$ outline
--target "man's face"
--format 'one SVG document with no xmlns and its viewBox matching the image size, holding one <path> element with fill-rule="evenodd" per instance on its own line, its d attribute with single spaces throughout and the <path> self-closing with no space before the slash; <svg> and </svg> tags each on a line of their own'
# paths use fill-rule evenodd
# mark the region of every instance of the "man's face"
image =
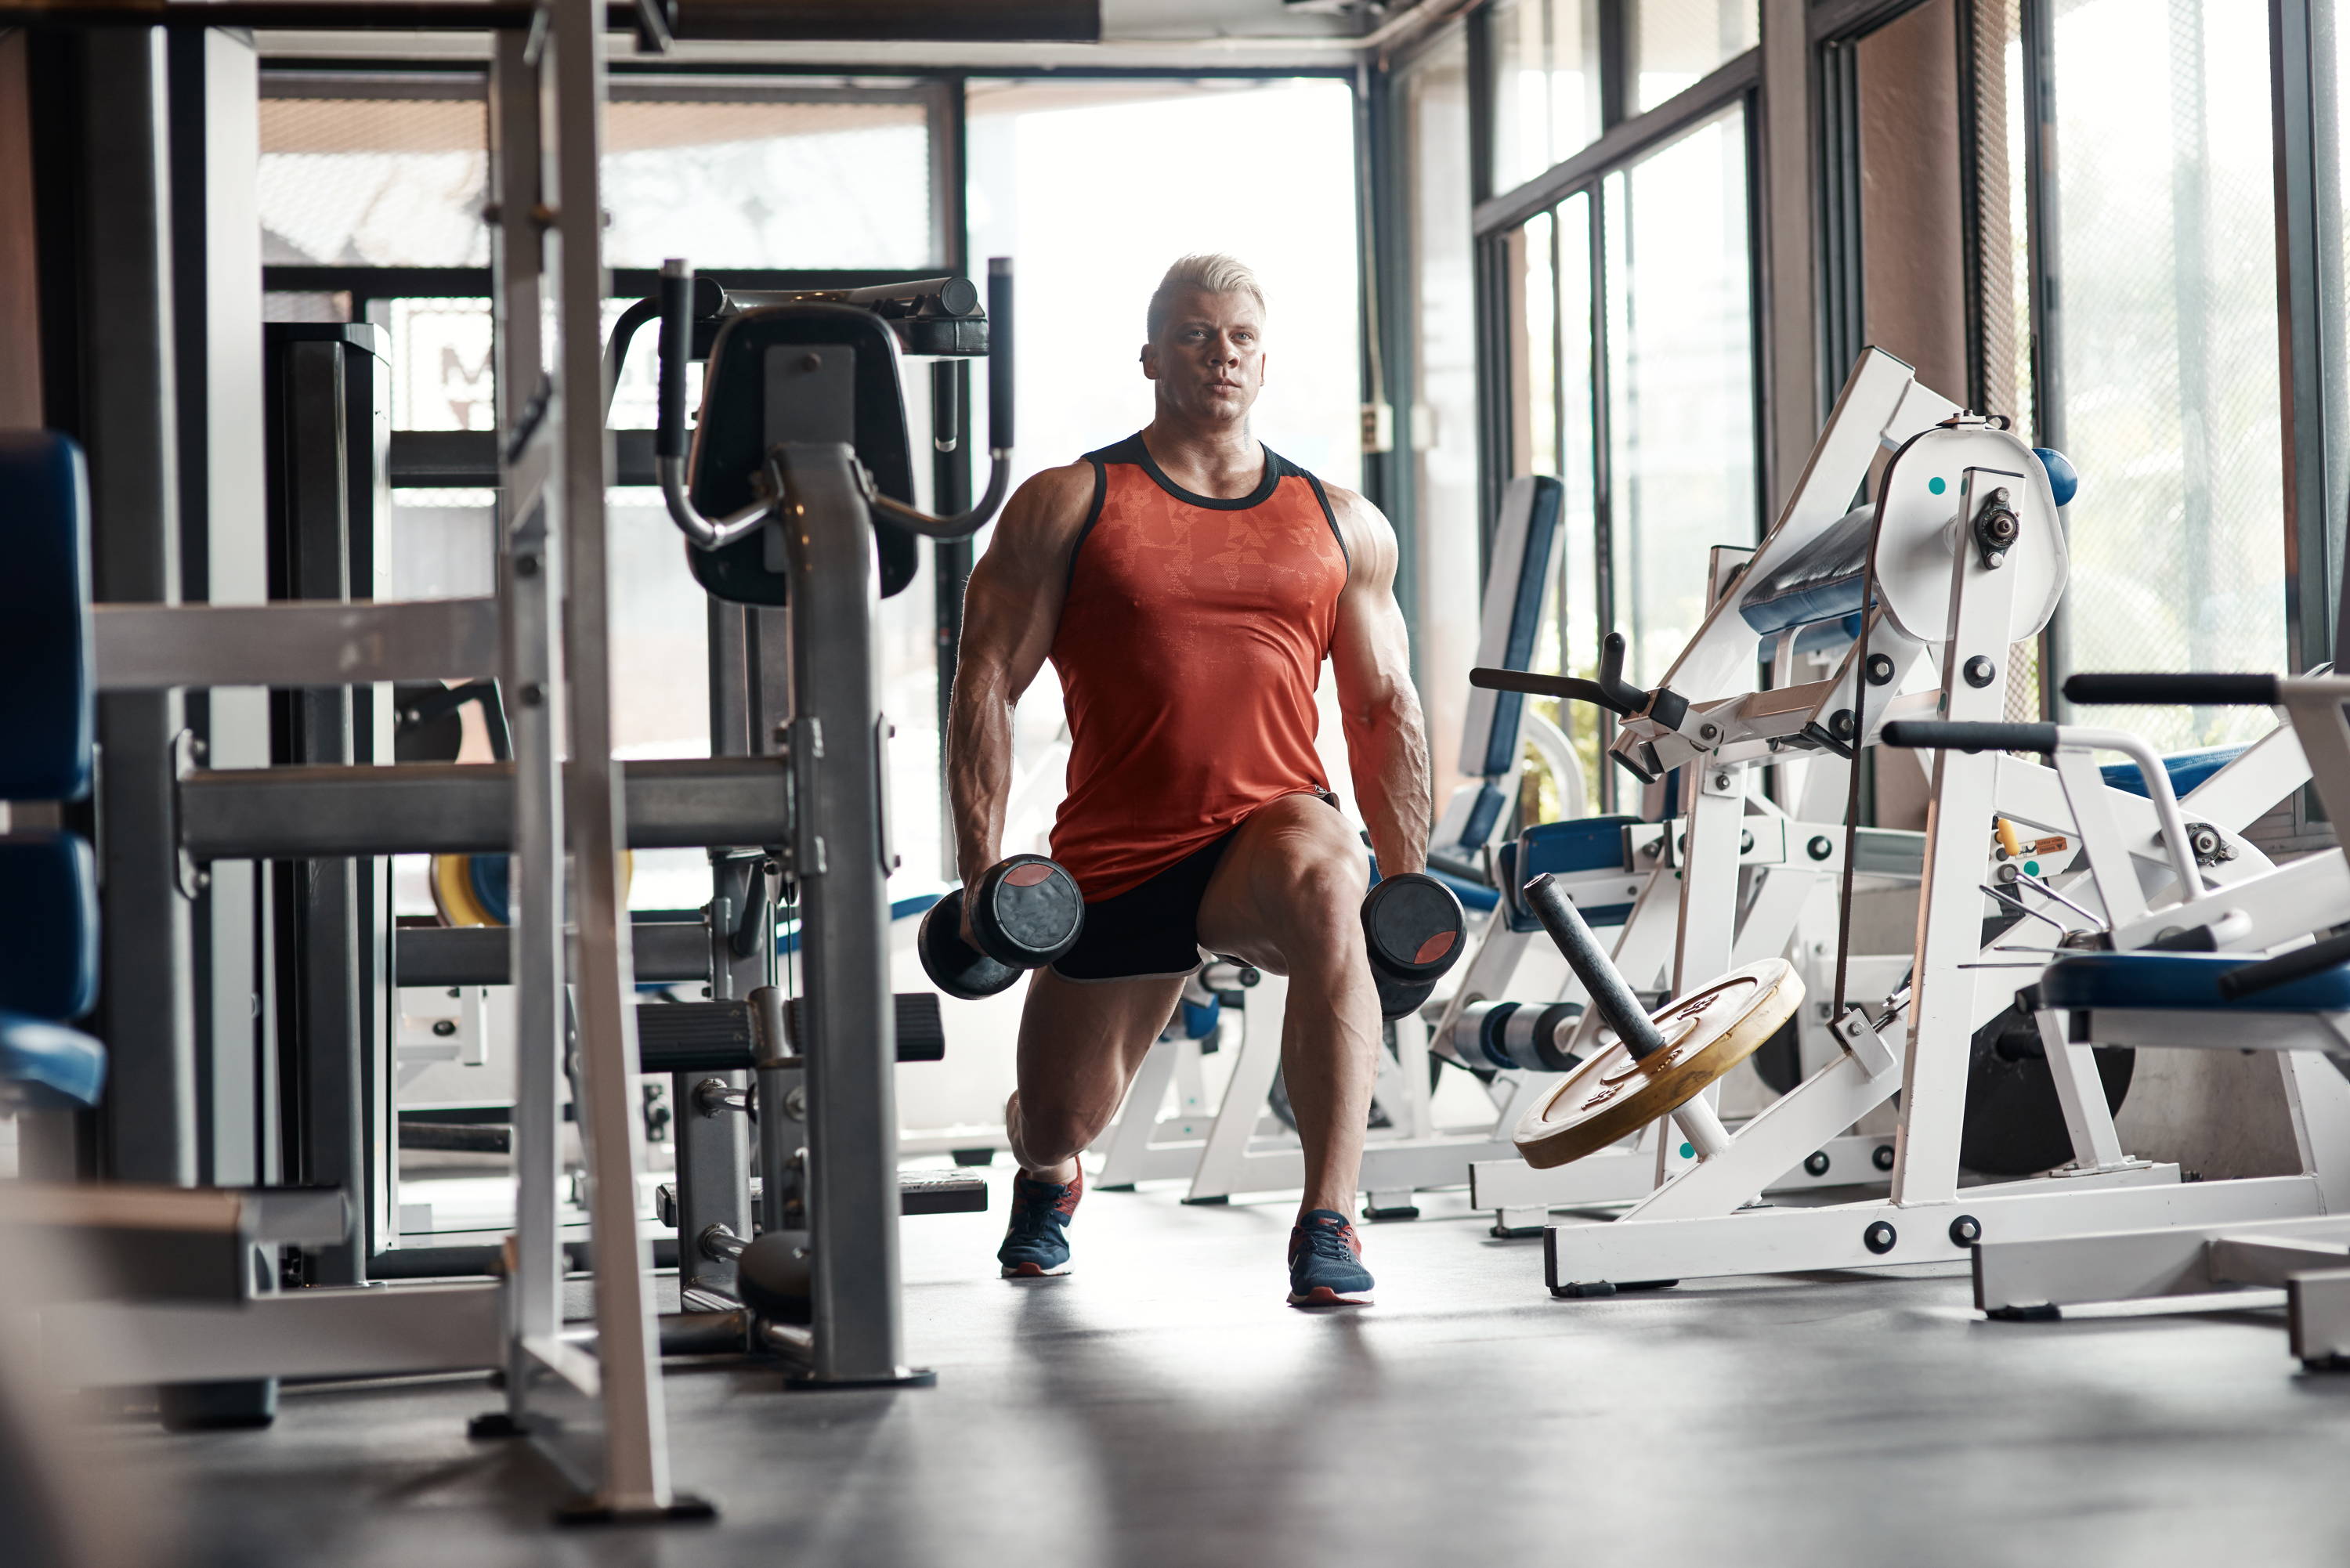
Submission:
<svg viewBox="0 0 2350 1568">
<path fill-rule="evenodd" d="M 1142 360 L 1145 376 L 1158 383 L 1158 398 L 1180 412 L 1217 422 L 1243 421 L 1264 385 L 1263 316 L 1253 296 L 1246 292 L 1216 294 L 1192 289 L 1177 293 L 1159 335 L 1145 346 Z"/>
</svg>

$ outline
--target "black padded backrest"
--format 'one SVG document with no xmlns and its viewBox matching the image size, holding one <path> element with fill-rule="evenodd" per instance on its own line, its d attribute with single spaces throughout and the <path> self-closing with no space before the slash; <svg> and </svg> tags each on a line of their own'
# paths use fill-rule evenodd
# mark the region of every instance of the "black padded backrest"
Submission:
<svg viewBox="0 0 2350 1568">
<path fill-rule="evenodd" d="M 831 303 L 806 302 L 749 309 L 727 321 L 712 343 L 706 367 L 701 421 L 695 431 L 689 494 L 705 515 L 731 514 L 754 500 L 754 480 L 772 446 L 785 441 L 849 441 L 883 494 L 913 504 L 912 466 L 895 337 L 888 324 L 868 310 Z M 694 575 L 712 594 L 736 602 L 778 606 L 785 602 L 785 576 L 767 564 L 767 529 L 714 552 L 687 549 Z M 894 595 L 910 582 L 920 562 L 914 535 L 879 518 L 875 520 L 882 595 Z"/>
<path fill-rule="evenodd" d="M 0 576 L 0 799 L 76 800 L 88 792 L 95 732 L 88 486 L 81 450 L 68 437 L 40 430 L 0 431 L 0 531 L 7 540 L 8 567 Z"/>
</svg>

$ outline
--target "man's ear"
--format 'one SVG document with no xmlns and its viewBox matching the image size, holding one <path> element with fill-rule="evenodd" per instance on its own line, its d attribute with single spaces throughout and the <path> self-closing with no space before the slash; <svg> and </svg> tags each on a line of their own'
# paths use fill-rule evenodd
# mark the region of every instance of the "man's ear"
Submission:
<svg viewBox="0 0 2350 1568">
<path fill-rule="evenodd" d="M 1146 379 L 1159 379 L 1156 345 L 1147 340 L 1138 355 Z"/>
</svg>

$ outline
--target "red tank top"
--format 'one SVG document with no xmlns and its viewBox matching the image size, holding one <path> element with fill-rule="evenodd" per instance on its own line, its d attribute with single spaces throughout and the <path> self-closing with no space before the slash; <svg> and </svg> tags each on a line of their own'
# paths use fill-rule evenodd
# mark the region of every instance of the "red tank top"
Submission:
<svg viewBox="0 0 2350 1568">
<path fill-rule="evenodd" d="M 1052 851 L 1093 902 L 1127 891 L 1221 836 L 1274 798 L 1326 788 L 1315 743 L 1319 668 L 1332 643 L 1349 562 L 1326 493 L 1319 480 L 1265 449 L 1263 479 L 1248 496 L 1220 500 L 1184 491 L 1163 473 L 1139 434 L 1086 456 L 1096 471 L 1095 504 L 1073 551 L 1066 596 L 1050 655 L 1061 681 L 1072 745 L 1066 794 L 1051 836 Z"/>
</svg>

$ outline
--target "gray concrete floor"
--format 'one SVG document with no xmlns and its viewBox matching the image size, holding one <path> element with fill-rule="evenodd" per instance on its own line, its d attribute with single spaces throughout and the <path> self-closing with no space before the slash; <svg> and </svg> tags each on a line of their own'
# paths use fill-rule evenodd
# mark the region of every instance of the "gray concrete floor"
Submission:
<svg viewBox="0 0 2350 1568">
<path fill-rule="evenodd" d="M 133 1490 L 179 1507 L 167 1559 L 216 1568 L 304 1563 L 469 1568 L 475 1564 L 1099 1564 L 1673 1563 L 1807 1564 L 2350 1563 L 2350 1379 L 2302 1375 L 2272 1312 L 2000 1325 L 1975 1317 L 1960 1272 L 1744 1280 L 1604 1301 L 1553 1302 L 1543 1289 L 1539 1241 L 1498 1241 L 1442 1197 L 1421 1220 L 1367 1229 L 1378 1304 L 1362 1312 L 1306 1315 L 1282 1305 L 1287 1203 L 1185 1209 L 1170 1190 L 1089 1195 L 1074 1229 L 1078 1271 L 1064 1279 L 1014 1284 L 993 1277 L 999 1211 L 907 1222 L 910 1338 L 940 1383 L 922 1391 L 790 1393 L 767 1371 L 672 1365 L 666 1384 L 676 1480 L 721 1506 L 712 1525 L 582 1531 L 544 1522 L 559 1492 L 525 1452 L 465 1438 L 464 1418 L 494 1402 L 480 1381 L 357 1391 L 290 1390 L 270 1431 L 178 1438 L 130 1423 L 109 1435 Z"/>
</svg>

